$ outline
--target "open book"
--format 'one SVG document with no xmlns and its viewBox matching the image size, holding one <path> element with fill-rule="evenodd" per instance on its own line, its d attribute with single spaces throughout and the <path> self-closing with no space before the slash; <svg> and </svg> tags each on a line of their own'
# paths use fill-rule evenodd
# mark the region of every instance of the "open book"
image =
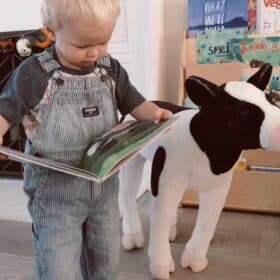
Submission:
<svg viewBox="0 0 280 280">
<path fill-rule="evenodd" d="M 179 117 L 174 117 L 170 119 L 156 124 L 148 121 L 133 121 L 122 123 L 112 129 L 99 137 L 95 138 L 83 156 L 80 165 L 76 167 L 57 162 L 53 160 L 38 157 L 14 150 L 4 146 L 0 146 L 0 153 L 6 155 L 9 159 L 20 162 L 27 162 L 79 177 L 97 182 L 102 182 L 119 170 L 123 165 L 133 158 L 145 147 L 154 141 L 163 133 L 170 129 L 172 125 Z"/>
</svg>

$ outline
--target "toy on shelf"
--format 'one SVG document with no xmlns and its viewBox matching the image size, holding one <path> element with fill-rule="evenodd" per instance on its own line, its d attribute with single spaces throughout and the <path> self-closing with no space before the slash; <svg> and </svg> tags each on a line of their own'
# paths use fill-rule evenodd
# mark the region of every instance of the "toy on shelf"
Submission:
<svg viewBox="0 0 280 280">
<path fill-rule="evenodd" d="M 46 28 L 42 28 L 40 29 L 35 31 L 31 33 L 27 33 L 27 34 L 22 36 L 16 43 L 16 49 L 20 56 L 25 57 L 30 56 L 32 53 L 32 47 L 36 47 L 44 49 L 50 45 L 51 45 L 52 41 Z"/>
<path fill-rule="evenodd" d="M 43 28 L 32 30 L 16 31 L 0 32 L 0 93 L 4 86 L 19 64 L 25 59 L 33 53 L 38 53 L 52 44 L 52 40 L 51 40 L 47 29 Z M 4 144 L 14 149 L 22 151 L 25 143 L 25 135 L 22 126 L 15 127 L 4 136 Z M 0 176 L 22 176 L 22 164 L 8 160 L 8 159 L 4 157 L 0 159 Z"/>
<path fill-rule="evenodd" d="M 14 43 L 11 39 L 7 39 L 5 40 L 0 40 L 0 53 L 8 53 L 13 52 L 15 48 L 15 44 Z"/>
</svg>

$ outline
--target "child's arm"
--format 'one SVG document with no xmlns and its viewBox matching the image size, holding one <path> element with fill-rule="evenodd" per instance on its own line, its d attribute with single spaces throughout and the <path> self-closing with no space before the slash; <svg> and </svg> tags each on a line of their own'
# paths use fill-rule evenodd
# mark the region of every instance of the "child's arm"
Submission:
<svg viewBox="0 0 280 280">
<path fill-rule="evenodd" d="M 172 112 L 169 111 L 161 108 L 157 106 L 157 105 L 153 103 L 148 101 L 144 101 L 144 102 L 137 106 L 131 113 L 132 116 L 137 120 L 148 120 L 153 121 L 156 123 L 160 122 L 160 121 L 168 119 L 172 116 Z"/>
<path fill-rule="evenodd" d="M 0 145 L 4 144 L 3 143 L 3 137 L 10 127 L 10 125 L 6 119 L 1 115 L 0 116 Z"/>
</svg>

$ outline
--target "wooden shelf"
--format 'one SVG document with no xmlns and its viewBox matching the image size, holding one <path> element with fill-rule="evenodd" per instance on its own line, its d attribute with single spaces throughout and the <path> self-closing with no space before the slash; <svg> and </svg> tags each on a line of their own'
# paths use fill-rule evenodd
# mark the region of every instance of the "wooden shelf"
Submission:
<svg viewBox="0 0 280 280">
<path fill-rule="evenodd" d="M 236 171 L 234 173 L 232 182 L 225 206 L 225 209 L 270 213 L 276 213 L 280 214 L 280 173 L 266 172 Z M 222 84 L 228 81 L 240 80 L 242 73 L 242 69 L 244 69 L 244 65 L 240 63 L 203 64 L 197 64 L 197 51 L 195 38 L 184 38 L 182 57 L 180 83 L 180 88 L 178 96 L 178 103 L 183 105 L 186 94 L 184 87 L 184 80 L 191 75 L 196 75 L 204 78 L 218 84 Z M 251 150 L 243 153 L 242 158 L 247 164 L 254 165 L 280 166 L 280 152 L 266 152 L 262 150 Z M 184 195 L 180 205 L 185 206 L 198 206 L 198 200 L 197 193 L 188 189 Z"/>
</svg>

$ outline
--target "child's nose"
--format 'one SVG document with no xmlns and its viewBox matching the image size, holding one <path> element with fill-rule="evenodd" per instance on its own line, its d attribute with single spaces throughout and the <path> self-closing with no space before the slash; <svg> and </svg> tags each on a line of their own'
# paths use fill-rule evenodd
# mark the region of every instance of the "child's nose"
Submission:
<svg viewBox="0 0 280 280">
<path fill-rule="evenodd" d="M 99 55 L 99 51 L 98 47 L 93 47 L 89 49 L 87 53 L 87 56 L 92 57 L 97 57 Z"/>
</svg>

